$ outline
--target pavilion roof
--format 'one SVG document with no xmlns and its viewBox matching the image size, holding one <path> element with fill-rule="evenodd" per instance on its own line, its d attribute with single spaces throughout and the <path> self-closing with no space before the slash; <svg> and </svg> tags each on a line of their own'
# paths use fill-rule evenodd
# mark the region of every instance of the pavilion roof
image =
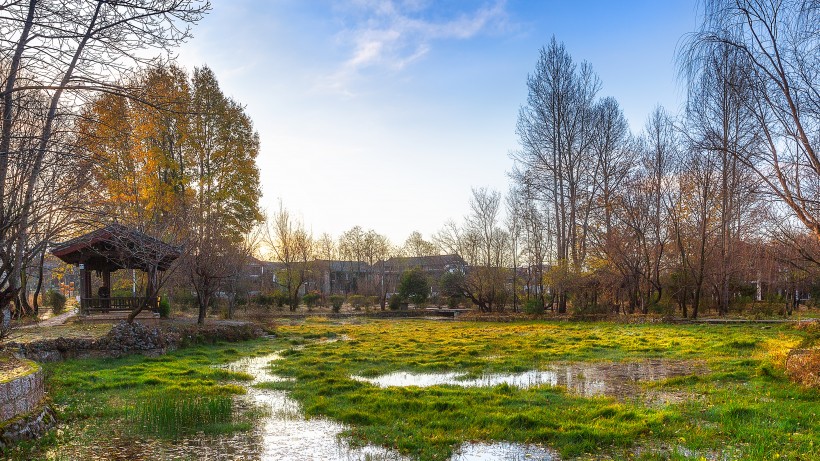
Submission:
<svg viewBox="0 0 820 461">
<path fill-rule="evenodd" d="M 170 266 L 181 254 L 181 248 L 164 242 L 135 229 L 114 223 L 62 243 L 56 245 L 50 252 L 68 264 L 84 264 L 86 269 L 95 270 L 139 269 L 146 271 L 153 267 L 159 270 L 167 270 Z"/>
</svg>

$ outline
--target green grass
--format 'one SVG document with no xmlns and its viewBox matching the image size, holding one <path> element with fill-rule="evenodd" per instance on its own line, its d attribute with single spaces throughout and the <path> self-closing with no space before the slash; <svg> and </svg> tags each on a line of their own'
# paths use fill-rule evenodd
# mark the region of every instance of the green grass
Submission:
<svg viewBox="0 0 820 461">
<path fill-rule="evenodd" d="M 358 324 L 309 319 L 303 324 L 277 327 L 278 340 L 194 347 L 156 358 L 134 356 L 113 360 L 80 360 L 46 365 L 50 394 L 65 424 L 37 443 L 24 443 L 5 455 L 12 459 L 84 459 L 105 451 L 105 440 L 160 441 L 191 432 L 222 433 L 246 429 L 255 421 L 221 405 L 232 395 L 245 391 L 238 382 L 252 377 L 212 366 L 281 349 L 283 359 L 273 363 L 275 373 L 296 379 L 262 385 L 289 391 L 309 416 L 325 416 L 349 425 L 344 435 L 354 444 L 372 443 L 392 448 L 419 460 L 444 460 L 464 441 L 506 441 L 543 444 L 557 450 L 564 459 L 685 459 L 714 458 L 763 460 L 820 458 L 820 436 L 815 426 L 820 417 L 820 392 L 798 386 L 787 379 L 781 367 L 789 349 L 812 339 L 810 332 L 793 330 L 789 325 L 687 325 L 543 322 L 510 323 L 411 321 L 370 321 Z M 472 376 L 488 372 L 514 372 L 545 368 L 557 361 L 630 362 L 649 358 L 696 363 L 705 372 L 637 386 L 634 396 L 585 398 L 551 386 L 521 389 L 503 384 L 485 389 L 454 386 L 383 388 L 351 379 L 351 375 L 375 376 L 396 371 L 430 372 L 455 370 Z M 668 404 L 657 404 L 640 393 L 682 396 Z"/>
<path fill-rule="evenodd" d="M 786 326 L 778 327 L 743 325 L 629 325 L 605 323 L 522 323 L 514 324 L 406 321 L 343 325 L 312 323 L 278 329 L 294 345 L 305 344 L 304 339 L 344 335 L 351 340 L 288 349 L 274 371 L 297 380 L 270 385 L 290 391 L 309 415 L 324 415 L 352 426 L 346 434 L 355 441 L 381 444 L 426 461 L 447 459 L 455 447 L 468 440 L 534 442 L 557 448 L 563 458 L 607 456 L 618 459 L 637 454 L 649 459 L 668 456 L 685 459 L 674 451 L 702 456 L 722 452 L 744 459 L 811 459 L 819 455 L 820 438 L 813 428 L 820 412 L 820 396 L 817 391 L 802 389 L 787 380 L 779 366 L 788 349 L 800 343 L 805 335 Z M 454 386 L 383 388 L 350 379 L 351 375 L 374 376 L 399 370 L 420 372 L 461 371 L 469 373 L 521 371 L 545 367 L 552 361 L 635 361 L 650 358 L 701 362 L 709 371 L 699 376 L 685 376 L 642 386 L 648 390 L 676 393 L 689 397 L 678 403 L 654 406 L 637 396 L 582 398 L 558 388 L 542 387 L 523 389 L 502 385 L 490 388 L 465 388 Z"/>
<path fill-rule="evenodd" d="M 119 359 L 74 360 L 45 364 L 47 390 L 61 422 L 60 429 L 37 441 L 21 443 L 0 456 L 16 460 L 45 459 L 90 459 L 122 446 L 139 445 L 146 441 L 171 439 L 191 433 L 220 434 L 251 429 L 258 415 L 251 411 L 238 413 L 230 404 L 232 395 L 245 393 L 245 386 L 236 383 L 252 379 L 248 374 L 213 367 L 249 355 L 266 354 L 284 346 L 271 341 L 256 340 L 247 342 L 193 347 L 157 357 L 131 356 Z M 68 455 L 64 447 L 71 447 Z"/>
<path fill-rule="evenodd" d="M 132 406 L 126 406 L 124 419 L 126 423 L 135 428 L 142 433 L 155 436 L 169 438 L 200 432 L 212 434 L 216 433 L 231 432 L 239 428 L 248 429 L 247 423 L 236 425 L 233 421 L 233 405 L 230 396 L 220 395 L 208 395 L 204 396 L 188 395 L 170 395 L 166 393 L 145 396 Z"/>
</svg>

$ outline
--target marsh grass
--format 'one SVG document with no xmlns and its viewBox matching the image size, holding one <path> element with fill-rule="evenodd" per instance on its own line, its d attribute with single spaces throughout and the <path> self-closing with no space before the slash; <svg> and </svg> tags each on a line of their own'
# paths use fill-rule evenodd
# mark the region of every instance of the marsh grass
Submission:
<svg viewBox="0 0 820 461">
<path fill-rule="evenodd" d="M 143 433 L 166 438 L 176 438 L 180 436 L 200 432 L 208 434 L 215 433 L 231 432 L 237 428 L 233 424 L 233 404 L 230 396 L 220 395 L 195 396 L 191 395 L 177 395 L 162 393 L 147 395 L 133 406 L 126 406 L 124 410 L 124 417 L 125 421 Z"/>
<path fill-rule="evenodd" d="M 256 386 L 288 391 L 308 417 L 325 416 L 349 426 L 342 435 L 353 445 L 375 444 L 390 447 L 419 460 L 444 460 L 465 441 L 502 441 L 543 444 L 557 450 L 563 459 L 752 459 L 820 459 L 820 436 L 815 428 L 820 418 L 820 392 L 791 382 L 783 368 L 789 350 L 807 343 L 814 333 L 785 326 L 725 325 L 628 325 L 600 322 L 527 322 L 504 324 L 484 322 L 375 321 L 338 323 L 309 320 L 300 324 L 277 327 L 277 340 L 194 347 L 156 358 L 134 356 L 115 360 L 80 360 L 46 365 L 49 390 L 63 422 L 63 432 L 5 454 L 10 459 L 46 459 L 67 441 L 79 447 L 114 438 L 166 438 L 177 429 L 149 429 L 149 435 L 130 434 L 139 422 L 137 404 L 151 398 L 170 399 L 182 396 L 221 399 L 243 392 L 250 375 L 214 367 L 247 356 L 281 351 L 282 359 L 272 363 L 276 375 L 291 379 Z M 383 388 L 351 379 L 353 375 L 373 377 L 393 372 L 454 372 L 475 375 L 545 369 L 557 361 L 630 362 L 652 359 L 701 363 L 703 372 L 650 383 L 639 383 L 631 396 L 582 398 L 560 387 L 540 386 L 523 389 L 508 385 L 468 388 L 453 385 Z M 679 400 L 660 405 L 650 402 L 652 393 L 684 396 Z M 176 411 L 173 402 L 166 409 L 150 410 L 147 419 Z M 253 422 L 233 409 L 232 424 Z M 242 430 L 237 424 L 224 430 Z M 349 339 L 330 343 L 328 338 Z"/>
<path fill-rule="evenodd" d="M 301 325 L 283 326 L 278 332 L 287 343 L 304 345 L 290 348 L 274 366 L 276 374 L 296 379 L 261 386 L 289 391 L 309 416 L 324 416 L 346 423 L 350 429 L 344 434 L 352 440 L 389 446 L 422 460 L 446 460 L 463 441 L 503 441 L 544 444 L 557 450 L 563 459 L 697 459 L 701 457 L 762 460 L 777 459 L 820 459 L 820 436 L 814 428 L 820 417 L 820 393 L 790 382 L 783 369 L 785 355 L 804 340 L 807 335 L 788 326 L 720 325 L 627 325 L 601 322 L 587 323 L 536 322 L 509 324 L 459 322 L 451 323 L 412 321 L 338 325 L 308 321 Z M 351 379 L 353 375 L 373 377 L 398 371 L 416 372 L 458 372 L 474 375 L 544 369 L 556 361 L 630 362 L 651 359 L 701 363 L 702 373 L 639 384 L 631 396 L 582 398 L 560 387 L 542 386 L 522 389 L 506 385 L 470 388 L 453 385 L 384 388 Z M 349 337 L 349 341 L 328 344 L 308 339 L 335 335 Z M 652 401 L 652 396 L 665 393 L 683 397 L 660 405 Z"/>
<path fill-rule="evenodd" d="M 255 340 L 246 342 L 192 347 L 157 357 L 135 355 L 117 359 L 72 360 L 44 365 L 47 388 L 61 423 L 58 430 L 35 442 L 23 443 L 0 454 L 0 459 L 24 460 L 39 459 L 60 459 L 60 446 L 71 445 L 73 459 L 95 459 L 101 448 L 116 444 L 128 446 L 146 441 L 162 442 L 191 432 L 203 432 L 207 434 L 222 434 L 250 430 L 262 415 L 257 409 L 238 406 L 232 397 L 247 392 L 244 383 L 254 378 L 248 374 L 218 367 L 246 356 L 265 355 L 285 347 L 285 343 L 268 340 Z"/>
</svg>

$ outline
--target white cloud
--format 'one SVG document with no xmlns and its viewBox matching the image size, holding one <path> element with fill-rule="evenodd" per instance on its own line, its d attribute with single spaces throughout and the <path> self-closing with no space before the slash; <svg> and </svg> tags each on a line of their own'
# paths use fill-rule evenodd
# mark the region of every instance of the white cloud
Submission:
<svg viewBox="0 0 820 461">
<path fill-rule="evenodd" d="M 467 40 L 486 32 L 503 30 L 506 26 L 505 0 L 500 0 L 470 11 L 452 14 L 448 17 L 437 17 L 435 9 L 438 3 L 422 0 L 356 0 L 340 11 L 352 25 L 340 32 L 339 39 L 342 45 L 351 49 L 347 58 L 330 75 L 323 77 L 319 83 L 320 88 L 347 95 L 353 94 L 350 88 L 356 79 L 367 70 L 385 70 L 393 72 L 399 71 L 428 54 L 436 41 L 449 40 Z"/>
</svg>

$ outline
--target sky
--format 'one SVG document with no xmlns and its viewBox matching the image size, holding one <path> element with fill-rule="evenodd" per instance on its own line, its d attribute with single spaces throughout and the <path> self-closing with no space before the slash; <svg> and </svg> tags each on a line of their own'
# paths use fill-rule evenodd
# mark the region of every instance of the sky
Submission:
<svg viewBox="0 0 820 461">
<path fill-rule="evenodd" d="M 509 186 L 508 173 L 514 166 L 509 154 L 519 149 L 515 128 L 519 109 L 527 100 L 526 78 L 534 69 L 540 50 L 555 36 L 577 62 L 589 61 L 603 83 L 599 95 L 616 97 L 634 133 L 639 133 L 651 111 L 660 104 L 673 114 L 679 112 L 686 92 L 678 74 L 674 56 L 686 34 L 696 29 L 698 21 L 697 1 L 488 0 L 462 1 L 436 0 L 212 0 L 213 10 L 193 29 L 194 37 L 178 50 L 178 61 L 190 70 L 206 64 L 215 72 L 223 92 L 244 105 L 261 137 L 261 150 L 258 158 L 263 192 L 261 206 L 272 214 L 281 203 L 317 236 L 326 231 L 335 237 L 356 225 L 387 235 L 394 244 L 401 244 L 413 230 L 430 239 L 450 218 L 460 223 L 467 211 L 472 188 L 484 186 L 505 193 Z"/>
</svg>

